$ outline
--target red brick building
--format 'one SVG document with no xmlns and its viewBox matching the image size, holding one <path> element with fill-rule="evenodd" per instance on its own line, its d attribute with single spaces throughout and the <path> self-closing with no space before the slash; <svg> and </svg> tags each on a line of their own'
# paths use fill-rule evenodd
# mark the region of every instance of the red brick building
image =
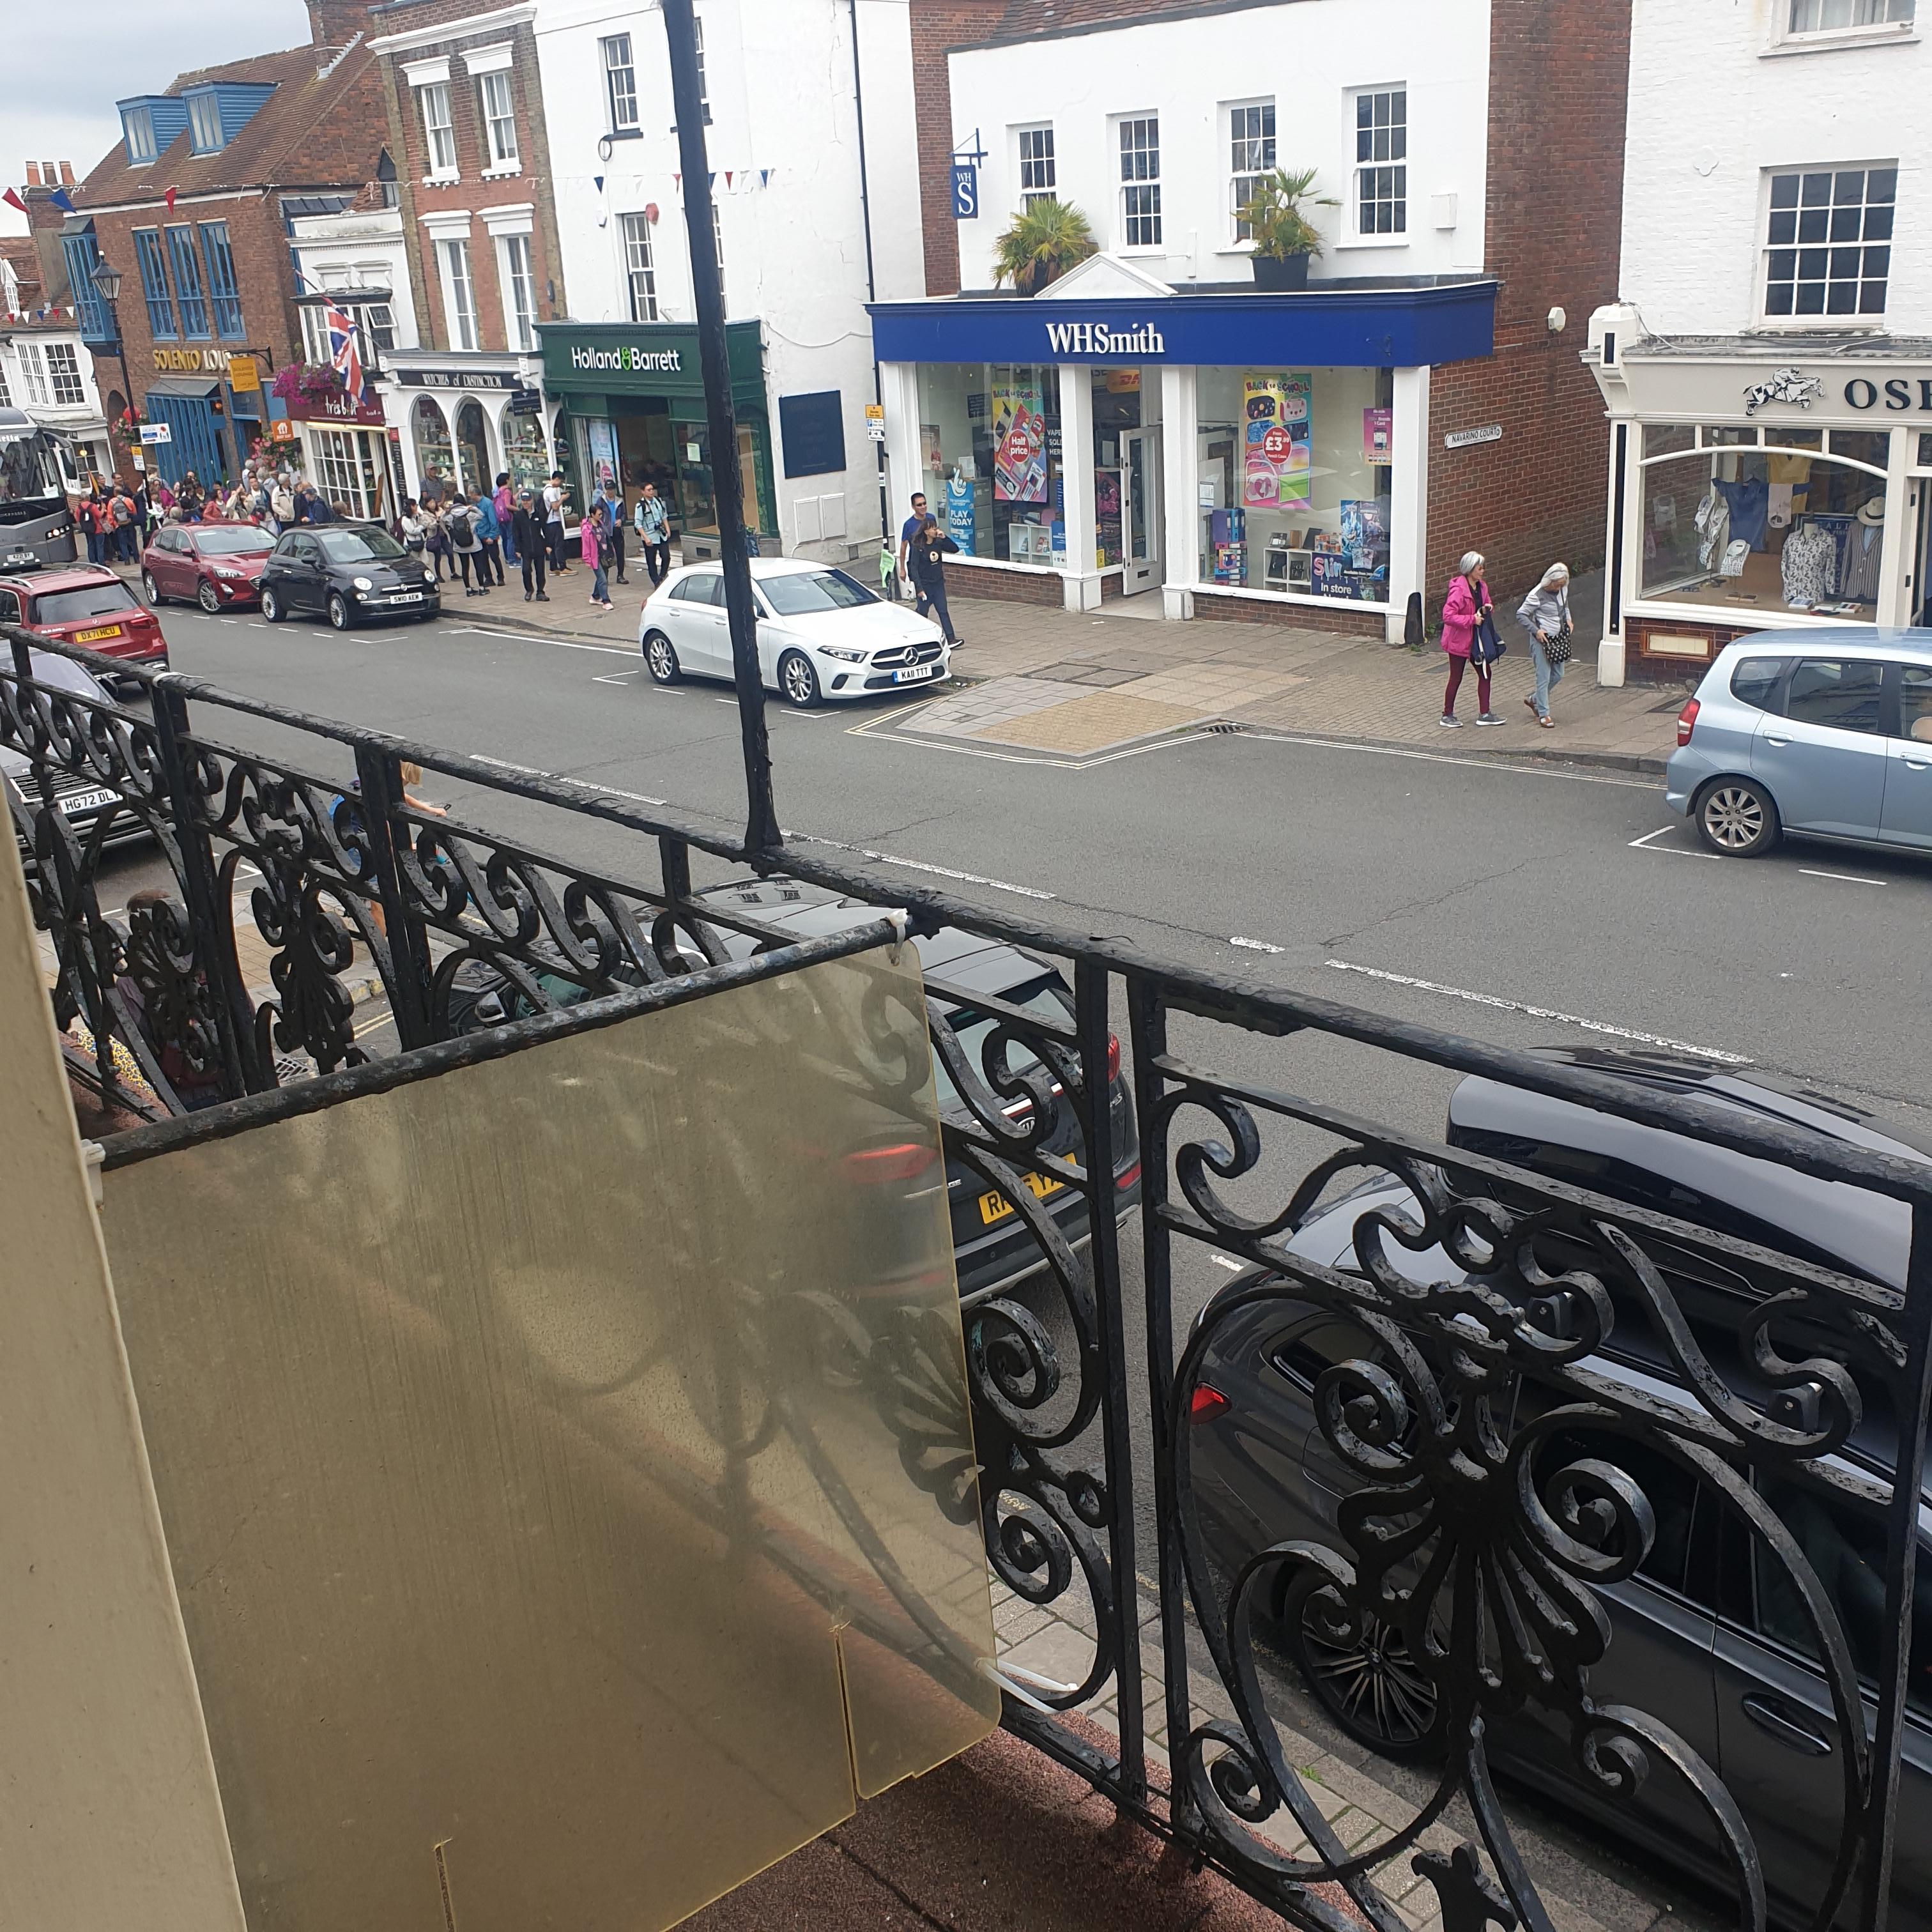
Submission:
<svg viewBox="0 0 1932 1932">
<path fill-rule="evenodd" d="M 121 406 L 122 359 L 136 412 L 169 426 L 170 439 L 148 452 L 164 476 L 231 476 L 268 427 L 266 384 L 272 371 L 302 353 L 287 222 L 296 214 L 346 206 L 374 191 L 386 132 L 379 66 L 367 43 L 367 5 L 356 0 L 309 0 L 310 44 L 179 76 L 158 92 L 121 100 L 122 139 L 72 190 L 68 214 L 45 192 L 29 197 L 30 220 L 39 234 L 58 234 L 74 296 L 114 415 Z M 92 281 L 102 260 L 122 277 L 112 312 Z M 245 356 L 256 365 L 257 383 L 230 381 L 230 362 Z"/>
</svg>

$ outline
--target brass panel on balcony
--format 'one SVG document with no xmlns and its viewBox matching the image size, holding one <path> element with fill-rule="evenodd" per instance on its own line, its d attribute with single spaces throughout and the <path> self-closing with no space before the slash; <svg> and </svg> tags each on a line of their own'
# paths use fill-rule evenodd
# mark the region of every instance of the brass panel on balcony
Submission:
<svg viewBox="0 0 1932 1932">
<path fill-rule="evenodd" d="M 850 1814 L 856 1799 L 956 1755 L 997 1722 L 998 1696 L 977 1666 L 993 1650 L 938 1118 L 916 958 L 910 946 L 820 964 L 136 1164 L 109 1176 L 104 1218 L 130 1363 L 251 1925 L 474 1932 L 667 1926 Z"/>
</svg>

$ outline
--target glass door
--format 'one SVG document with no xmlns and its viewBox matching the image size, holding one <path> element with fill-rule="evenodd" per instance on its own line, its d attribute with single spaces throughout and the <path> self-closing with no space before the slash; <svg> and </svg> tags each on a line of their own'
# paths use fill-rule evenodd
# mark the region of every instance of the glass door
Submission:
<svg viewBox="0 0 1932 1932">
<path fill-rule="evenodd" d="M 1121 439 L 1122 469 L 1123 594 L 1132 595 L 1160 586 L 1162 578 L 1162 567 L 1160 434 L 1156 428 L 1125 432 Z"/>
</svg>

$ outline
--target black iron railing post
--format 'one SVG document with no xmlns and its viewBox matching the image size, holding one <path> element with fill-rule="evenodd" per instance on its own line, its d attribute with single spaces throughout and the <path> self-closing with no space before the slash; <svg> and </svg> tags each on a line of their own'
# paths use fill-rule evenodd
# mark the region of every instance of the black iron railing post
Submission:
<svg viewBox="0 0 1932 1932">
<path fill-rule="evenodd" d="M 1932 1204 L 1922 1199 L 1912 1203 L 1912 1232 L 1903 1306 L 1897 1319 L 1907 1348 L 1899 1385 L 1898 1449 L 1888 1519 L 1888 1558 L 1870 1780 L 1862 1863 L 1863 1884 L 1858 1922 L 1866 1932 L 1885 1932 L 1892 1889 L 1901 1755 L 1916 1609 L 1916 1571 L 1921 1559 L 1919 1523 L 1928 1416 L 1932 1414 Z"/>
<path fill-rule="evenodd" d="M 1172 1312 L 1171 1236 L 1160 1214 L 1167 1204 L 1169 1166 L 1166 1125 L 1160 1115 L 1166 1084 L 1156 1064 L 1167 1051 L 1166 1012 L 1156 986 L 1142 975 L 1129 974 L 1127 987 L 1136 1105 L 1140 1133 L 1143 1276 L 1151 1440 L 1167 1740 L 1170 1763 L 1178 1766 L 1192 1723 L 1185 1621 L 1186 1594 L 1169 1413 L 1174 1358 Z M 1199 1821 L 1178 1771 L 1171 1793 L 1172 1816 L 1178 1828 L 1192 1830 Z"/>
<path fill-rule="evenodd" d="M 402 887 L 398 837 L 407 837 L 407 822 L 400 818 L 405 788 L 398 757 L 359 742 L 354 752 L 363 804 L 362 821 L 375 868 L 378 899 L 382 911 L 388 956 L 385 977 L 399 1041 L 404 1051 L 428 1044 L 434 1036 L 429 1006 L 432 967 L 425 926 L 414 914 Z"/>
<path fill-rule="evenodd" d="M 1146 1801 L 1146 1780 L 1137 1570 L 1134 1551 L 1132 1444 L 1130 1429 L 1123 1297 L 1114 1202 L 1115 1149 L 1108 1067 L 1113 1049 L 1108 1009 L 1111 976 L 1102 964 L 1083 958 L 1075 964 L 1075 994 L 1083 1100 L 1082 1136 L 1090 1228 L 1089 1261 L 1097 1306 L 1102 1386 L 1102 1418 L 1105 1444 L 1109 1560 L 1113 1578 L 1112 1640 L 1116 1658 L 1121 1797 L 1137 1807 Z"/>
<path fill-rule="evenodd" d="M 22 680 L 31 679 L 33 675 L 30 634 L 23 631 L 9 628 L 8 635 L 15 670 Z M 35 760 L 34 768 L 43 808 L 54 809 L 58 794 L 53 780 L 51 760 Z"/>
<path fill-rule="evenodd" d="M 759 665 L 726 333 L 692 0 L 663 0 L 682 177 L 682 194 L 711 452 L 713 491 L 720 533 L 724 579 L 748 792 L 747 844 L 754 850 L 776 848 L 782 842 L 773 804 L 763 679 Z"/>
<path fill-rule="evenodd" d="M 150 686 L 152 709 L 178 856 L 196 961 L 211 995 L 222 1053 L 221 1077 L 225 1098 L 274 1084 L 272 1077 L 265 1078 L 254 1050 L 254 1007 L 242 978 L 233 946 L 232 915 L 222 900 L 209 836 L 193 809 L 194 784 L 187 742 L 190 728 L 186 701 L 163 674 Z"/>
</svg>

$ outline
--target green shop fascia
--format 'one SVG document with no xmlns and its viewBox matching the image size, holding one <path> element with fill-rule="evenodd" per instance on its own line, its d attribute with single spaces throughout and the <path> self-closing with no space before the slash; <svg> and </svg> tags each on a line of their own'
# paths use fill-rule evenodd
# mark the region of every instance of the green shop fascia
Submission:
<svg viewBox="0 0 1932 1932">
<path fill-rule="evenodd" d="M 696 328 L 674 323 L 575 324 L 539 324 L 545 391 L 564 404 L 556 423 L 557 454 L 580 510 L 596 480 L 621 483 L 628 514 L 648 481 L 670 504 L 674 532 L 698 538 L 716 535 L 716 464 L 706 417 Z M 778 527 L 760 322 L 746 320 L 727 323 L 727 350 L 738 445 L 736 453 L 747 520 L 770 539 Z"/>
</svg>

